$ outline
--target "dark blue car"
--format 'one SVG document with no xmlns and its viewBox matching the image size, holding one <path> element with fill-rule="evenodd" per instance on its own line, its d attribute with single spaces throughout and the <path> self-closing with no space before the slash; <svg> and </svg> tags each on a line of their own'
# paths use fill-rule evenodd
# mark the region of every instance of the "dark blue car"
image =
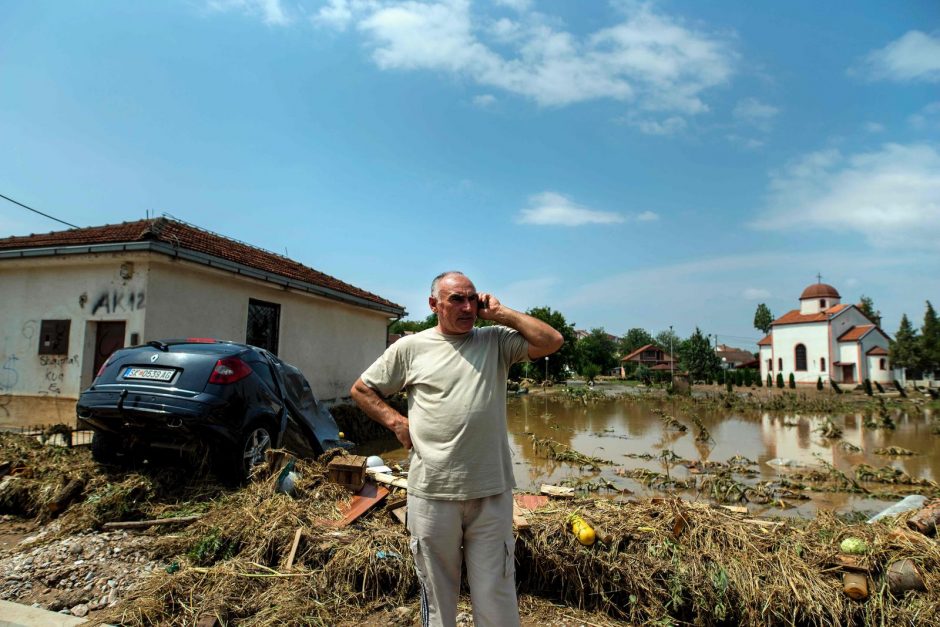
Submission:
<svg viewBox="0 0 940 627">
<path fill-rule="evenodd" d="M 330 412 L 318 402 L 302 372 L 263 349 L 233 342 L 196 338 L 177 340 L 151 341 L 145 345 L 121 349 L 113 353 L 97 374 L 92 386 L 81 393 L 77 406 L 78 420 L 93 429 L 92 453 L 95 459 L 106 464 L 146 456 L 151 447 L 193 452 L 208 446 L 222 474 L 241 480 L 248 476 L 253 466 L 262 462 L 267 448 L 284 448 L 302 457 L 313 457 L 333 447 L 349 448 L 351 444 L 343 439 Z"/>
</svg>

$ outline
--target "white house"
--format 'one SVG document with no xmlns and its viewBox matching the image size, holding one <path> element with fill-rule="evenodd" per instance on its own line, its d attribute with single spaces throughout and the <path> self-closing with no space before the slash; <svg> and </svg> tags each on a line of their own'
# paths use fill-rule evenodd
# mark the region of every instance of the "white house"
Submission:
<svg viewBox="0 0 940 627">
<path fill-rule="evenodd" d="M 155 339 L 211 337 L 249 343 L 266 348 L 303 370 L 316 394 L 325 401 L 345 396 L 357 376 L 385 349 L 389 322 L 405 314 L 401 306 L 287 258 L 175 220 L 160 218 L 119 224 L 0 239 L 0 423 L 16 424 L 18 420 L 72 422 L 75 401 L 113 350 Z"/>
<path fill-rule="evenodd" d="M 797 384 L 815 384 L 820 376 L 825 383 L 833 379 L 836 383 L 857 384 L 867 379 L 884 384 L 891 382 L 892 374 L 888 359 L 889 337 L 855 305 L 841 303 L 841 296 L 834 287 L 820 282 L 807 287 L 800 296 L 800 308 L 788 312 L 773 322 L 770 333 L 759 342 L 761 376 L 783 374 L 785 381 L 792 372 Z"/>
</svg>

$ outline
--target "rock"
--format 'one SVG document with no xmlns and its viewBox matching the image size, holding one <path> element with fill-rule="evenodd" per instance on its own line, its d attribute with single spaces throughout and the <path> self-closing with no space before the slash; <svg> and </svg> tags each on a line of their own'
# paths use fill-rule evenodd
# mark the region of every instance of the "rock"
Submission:
<svg viewBox="0 0 940 627">
<path fill-rule="evenodd" d="M 472 615 L 466 612 L 462 612 L 457 615 L 456 621 L 456 625 L 466 625 L 468 626 L 473 625 Z"/>
<path fill-rule="evenodd" d="M 112 588 L 108 596 L 108 605 L 112 605 L 117 602 L 118 598 L 118 592 L 116 588 Z"/>
<path fill-rule="evenodd" d="M 89 610 L 89 606 L 83 603 L 72 607 L 70 611 L 72 615 L 79 617 L 84 617 L 88 614 Z"/>
</svg>

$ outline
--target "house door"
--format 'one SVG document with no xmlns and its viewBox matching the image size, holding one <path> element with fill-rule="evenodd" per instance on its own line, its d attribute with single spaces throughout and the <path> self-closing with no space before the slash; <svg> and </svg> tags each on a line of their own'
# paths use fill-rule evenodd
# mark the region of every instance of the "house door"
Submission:
<svg viewBox="0 0 940 627">
<path fill-rule="evenodd" d="M 94 367 L 93 372 L 96 374 L 107 359 L 114 351 L 124 346 L 125 330 L 127 324 L 123 321 L 104 321 L 97 323 L 96 328 Z"/>
<path fill-rule="evenodd" d="M 854 365 L 842 365 L 842 383 L 854 383 Z"/>
</svg>

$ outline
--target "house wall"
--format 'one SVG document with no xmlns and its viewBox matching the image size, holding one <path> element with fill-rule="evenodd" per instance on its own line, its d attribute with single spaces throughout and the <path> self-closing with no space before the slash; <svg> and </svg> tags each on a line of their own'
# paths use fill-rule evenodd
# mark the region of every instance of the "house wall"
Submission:
<svg viewBox="0 0 940 627">
<path fill-rule="evenodd" d="M 829 342 L 827 322 L 814 322 L 808 323 L 777 326 L 773 327 L 773 349 L 774 369 L 771 376 L 776 377 L 778 372 L 782 372 L 785 380 L 789 380 L 789 374 L 793 372 L 796 383 L 815 384 L 820 375 L 825 381 L 828 377 L 828 371 L 831 366 L 828 359 L 829 351 L 828 346 Z M 795 346 L 800 343 L 805 344 L 807 351 L 807 371 L 796 371 L 795 356 Z M 820 371 L 820 358 L 827 358 L 826 371 Z M 766 364 L 762 361 L 762 374 L 766 378 Z M 778 358 L 782 360 L 782 368 L 778 369 Z"/>
<path fill-rule="evenodd" d="M 164 257 L 153 264 L 150 277 L 151 289 L 145 339 L 181 337 L 210 337 L 246 342 L 249 298 L 280 305 L 278 356 L 303 370 L 318 398 L 327 401 L 347 396 L 349 389 L 356 379 L 385 350 L 387 325 L 391 322 L 386 314 L 283 288 L 263 281 L 236 276 L 230 273 Z"/>
<path fill-rule="evenodd" d="M 139 343 L 158 338 L 210 337 L 245 342 L 249 297 L 280 304 L 279 356 L 303 370 L 316 394 L 324 401 L 346 396 L 351 385 L 385 348 L 388 315 L 258 281 L 153 253 L 125 253 L 2 260 L 0 267 L 0 425 L 75 423 L 75 399 L 93 380 L 97 324 L 104 321 L 125 322 L 124 345 L 132 345 L 132 335 Z M 41 320 L 70 320 L 68 351 L 60 355 L 38 355 Z"/>
<path fill-rule="evenodd" d="M 775 371 L 772 367 L 769 371 L 766 363 L 768 359 L 772 359 L 773 353 L 772 346 L 768 345 L 763 345 L 759 347 L 759 353 L 760 373 L 762 381 L 766 381 L 767 374 L 771 371 L 771 376 L 775 377 Z"/>
<path fill-rule="evenodd" d="M 102 321 L 125 321 L 125 343 L 133 332 L 142 332 L 147 306 L 147 258 L 143 255 L 120 255 L 102 254 L 96 255 L 4 260 L 0 265 L 0 379 L 0 423 L 23 421 L 27 423 L 74 422 L 74 402 L 83 386 L 90 384 L 94 374 L 93 370 L 96 324 Z M 55 355 L 39 355 L 41 325 L 43 320 L 70 320 L 67 352 Z"/>
</svg>

